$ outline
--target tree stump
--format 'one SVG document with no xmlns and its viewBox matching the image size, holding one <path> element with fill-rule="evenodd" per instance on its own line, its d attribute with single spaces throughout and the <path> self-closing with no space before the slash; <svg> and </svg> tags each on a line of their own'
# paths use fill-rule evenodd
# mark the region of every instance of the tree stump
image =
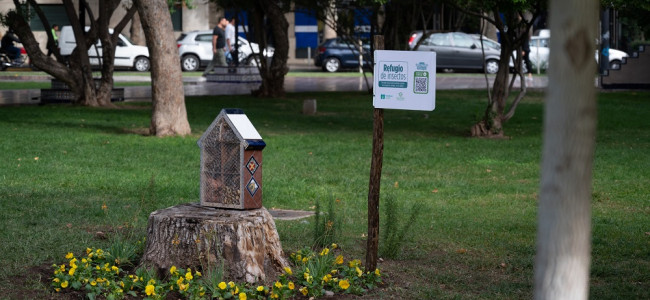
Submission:
<svg viewBox="0 0 650 300">
<path fill-rule="evenodd" d="M 150 214 L 148 221 L 146 247 L 140 266 L 154 268 L 161 274 L 165 274 L 171 266 L 182 268 L 202 266 L 205 270 L 206 267 L 223 266 L 224 274 L 229 280 L 253 283 L 277 276 L 288 263 L 284 256 L 275 224 L 271 215 L 264 207 L 252 210 L 232 210 L 201 206 L 199 203 L 189 203 L 155 211 Z"/>
</svg>

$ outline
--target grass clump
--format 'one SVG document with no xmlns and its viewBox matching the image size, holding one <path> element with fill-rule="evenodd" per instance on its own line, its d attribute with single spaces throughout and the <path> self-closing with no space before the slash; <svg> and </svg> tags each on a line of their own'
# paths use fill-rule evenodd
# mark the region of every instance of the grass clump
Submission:
<svg viewBox="0 0 650 300">
<path fill-rule="evenodd" d="M 390 194 L 383 198 L 383 210 L 384 212 L 383 225 L 380 229 L 382 240 L 380 244 L 379 255 L 384 258 L 394 259 L 398 257 L 409 237 L 413 238 L 410 233 L 412 228 L 425 208 L 420 202 L 413 203 L 408 213 L 405 213 L 394 195 Z"/>
</svg>

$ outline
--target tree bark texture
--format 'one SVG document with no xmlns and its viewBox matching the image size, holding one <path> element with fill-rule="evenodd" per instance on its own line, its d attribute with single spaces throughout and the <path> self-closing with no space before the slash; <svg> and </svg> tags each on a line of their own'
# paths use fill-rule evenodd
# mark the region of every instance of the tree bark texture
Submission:
<svg viewBox="0 0 650 300">
<path fill-rule="evenodd" d="M 277 2 L 268 0 L 259 0 L 258 8 L 266 14 L 274 42 L 275 51 L 270 66 L 267 67 L 266 60 L 262 57 L 262 69 L 260 73 L 262 76 L 262 83 L 259 89 L 253 92 L 254 95 L 262 97 L 281 97 L 285 95 L 284 84 L 284 80 L 285 76 L 288 72 L 287 64 L 289 48 L 289 43 L 287 31 L 288 29 L 288 23 L 284 15 L 284 11 L 279 7 Z M 262 21 L 258 19 L 257 24 L 256 32 L 264 34 L 266 31 Z M 266 43 L 260 43 L 260 48 L 266 47 Z"/>
<path fill-rule="evenodd" d="M 134 0 L 140 17 L 150 55 L 152 83 L 152 101 L 153 105 L 150 129 L 150 134 L 158 136 L 181 135 L 187 135 L 191 133 L 184 100 L 184 93 L 181 70 L 179 62 L 180 60 L 174 36 L 171 18 L 166 1 L 162 0 Z"/>
<path fill-rule="evenodd" d="M 549 82 L 545 103 L 544 133 L 538 218 L 537 243 L 534 277 L 534 299 L 573 300 L 589 299 L 589 277 L 591 242 L 591 182 L 597 118 L 594 78 L 596 71 L 594 57 L 599 2 L 586 0 L 554 0 L 550 2 L 551 48 Z"/>
<path fill-rule="evenodd" d="M 149 215 L 146 246 L 141 265 L 154 268 L 162 275 L 172 266 L 187 268 L 223 266 L 225 275 L 229 280 L 253 283 L 277 277 L 287 265 L 273 218 L 265 208 L 250 210 L 234 210 L 215 208 L 202 206 L 198 203 L 188 203 L 156 211 Z"/>
</svg>

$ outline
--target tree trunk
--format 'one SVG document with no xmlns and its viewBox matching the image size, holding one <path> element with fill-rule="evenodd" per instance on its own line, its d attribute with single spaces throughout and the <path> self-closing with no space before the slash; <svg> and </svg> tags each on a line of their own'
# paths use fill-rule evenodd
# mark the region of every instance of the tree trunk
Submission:
<svg viewBox="0 0 650 300">
<path fill-rule="evenodd" d="M 266 68 L 266 62 L 262 62 L 262 69 L 260 73 L 262 76 L 262 83 L 259 89 L 253 92 L 254 95 L 264 97 L 281 97 L 285 95 L 284 86 L 284 80 L 285 76 L 288 72 L 287 61 L 288 59 L 289 45 L 287 30 L 288 30 L 288 23 L 282 10 L 275 1 L 266 0 L 262 0 L 260 4 L 265 10 L 269 23 L 273 37 L 275 50 L 270 67 Z M 261 25 L 258 32 L 266 32 Z M 266 46 L 266 43 L 260 43 L 261 48 Z"/>
<path fill-rule="evenodd" d="M 135 44 L 140 45 L 145 45 L 146 43 L 139 14 L 136 13 L 133 17 L 131 24 L 130 33 L 130 38 Z"/>
<path fill-rule="evenodd" d="M 189 135 L 191 131 L 187 117 L 179 55 L 174 36 L 171 19 L 166 0 L 138 0 L 134 2 L 140 16 L 150 55 L 152 82 L 152 100 L 153 106 L 150 133 L 157 136 L 182 135 Z"/>
<path fill-rule="evenodd" d="M 589 299 L 589 276 L 591 243 L 591 181 L 597 117 L 594 82 L 596 71 L 593 57 L 594 53 L 599 2 L 584 0 L 565 1 L 555 0 L 550 2 L 551 47 L 549 85 L 545 102 L 544 137 L 538 218 L 537 243 L 537 254 L 535 262 L 535 299 L 572 300 Z"/>
<path fill-rule="evenodd" d="M 202 206 L 197 203 L 188 203 L 156 211 L 149 216 L 147 232 L 146 246 L 141 265 L 154 268 L 161 274 L 165 274 L 171 266 L 182 267 L 219 267 L 223 266 L 224 273 L 229 280 L 253 283 L 276 277 L 288 263 L 285 258 L 273 219 L 269 212 L 264 208 L 252 210 L 229 210 Z"/>
<path fill-rule="evenodd" d="M 488 103 L 482 120 L 472 126 L 470 134 L 474 137 L 493 137 L 500 138 L 504 137 L 504 133 L 503 124 L 512 117 L 519 102 L 524 96 L 526 92 L 523 74 L 512 75 L 519 76 L 521 88 L 515 100 L 508 107 L 508 102 L 513 86 L 514 77 L 510 77 L 510 71 L 509 62 L 514 50 L 519 49 L 523 41 L 523 34 L 527 34 L 528 30 L 504 30 L 506 26 L 512 28 L 519 28 L 524 27 L 528 29 L 532 23 L 524 20 L 514 21 L 515 17 L 511 15 L 506 17 L 506 24 L 500 19 L 496 19 L 496 26 L 502 34 L 501 51 L 499 59 L 499 69 L 495 76 L 491 93 L 488 98 Z M 493 15 L 498 16 L 499 12 L 494 12 Z M 484 13 L 480 16 L 487 17 Z M 515 66 L 515 70 L 520 69 Z"/>
</svg>

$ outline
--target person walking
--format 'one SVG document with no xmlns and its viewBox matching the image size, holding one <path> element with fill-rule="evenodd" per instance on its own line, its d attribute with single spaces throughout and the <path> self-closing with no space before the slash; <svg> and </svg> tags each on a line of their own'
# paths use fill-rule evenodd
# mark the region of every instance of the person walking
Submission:
<svg viewBox="0 0 650 300">
<path fill-rule="evenodd" d="M 235 16 L 233 16 L 226 27 L 225 26 L 226 46 L 226 59 L 228 63 L 229 64 L 233 64 L 233 55 L 234 55 L 236 39 L 235 34 L 235 24 L 236 20 Z"/>
<path fill-rule="evenodd" d="M 523 57 L 522 57 L 526 68 L 526 72 L 529 80 L 532 80 L 532 72 L 533 68 L 532 64 L 530 60 L 530 51 L 531 53 L 530 44 L 530 33 L 528 32 L 529 33 L 524 33 L 525 35 L 522 46 Z"/>
<path fill-rule="evenodd" d="M 49 56 L 54 53 L 55 53 L 55 50 L 58 46 L 58 37 L 56 32 L 59 31 L 59 27 L 57 24 L 53 24 L 51 29 L 52 37 L 53 38 L 51 42 L 49 40 L 48 43 L 48 51 L 47 56 Z"/>
<path fill-rule="evenodd" d="M 226 45 L 225 36 L 224 30 L 228 22 L 225 17 L 220 17 L 217 25 L 213 31 L 212 43 L 213 57 L 212 59 L 206 68 L 203 74 L 204 77 L 213 70 L 214 66 L 226 66 L 226 61 L 225 56 L 224 49 Z"/>
</svg>

